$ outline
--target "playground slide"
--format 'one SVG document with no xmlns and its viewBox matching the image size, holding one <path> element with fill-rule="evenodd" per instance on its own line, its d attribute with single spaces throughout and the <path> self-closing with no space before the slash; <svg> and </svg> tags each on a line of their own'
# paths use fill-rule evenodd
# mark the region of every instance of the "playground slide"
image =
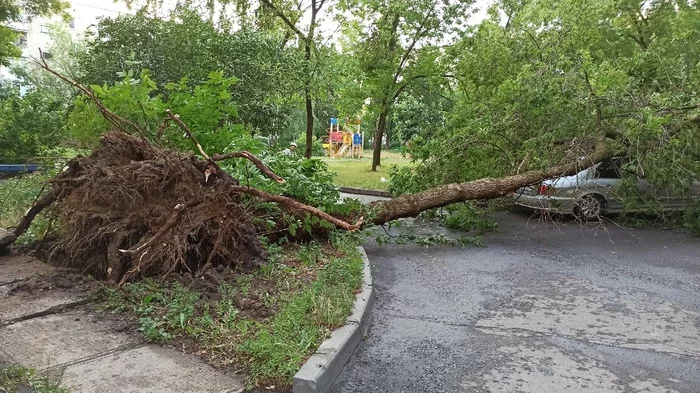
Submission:
<svg viewBox="0 0 700 393">
<path fill-rule="evenodd" d="M 350 145 L 343 145 L 341 149 L 338 151 L 337 155 L 342 156 L 345 152 L 349 146 Z"/>
</svg>

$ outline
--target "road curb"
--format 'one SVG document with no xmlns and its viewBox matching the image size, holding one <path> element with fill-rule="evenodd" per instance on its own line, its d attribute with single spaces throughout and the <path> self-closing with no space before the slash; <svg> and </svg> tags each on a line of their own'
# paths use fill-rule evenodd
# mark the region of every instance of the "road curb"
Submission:
<svg viewBox="0 0 700 393">
<path fill-rule="evenodd" d="M 307 361 L 296 374 L 293 381 L 293 393 L 326 393 L 342 370 L 362 340 L 367 330 L 372 307 L 374 302 L 371 270 L 368 258 L 363 247 L 357 246 L 364 263 L 362 289 L 356 296 L 352 314 L 347 319 L 345 325 L 333 331 L 330 337 L 322 343 L 316 351 Z"/>
<path fill-rule="evenodd" d="M 358 188 L 348 187 L 339 187 L 340 191 L 344 193 L 361 195 L 374 196 L 385 197 L 390 198 L 393 196 L 389 192 L 385 191 Z"/>
</svg>

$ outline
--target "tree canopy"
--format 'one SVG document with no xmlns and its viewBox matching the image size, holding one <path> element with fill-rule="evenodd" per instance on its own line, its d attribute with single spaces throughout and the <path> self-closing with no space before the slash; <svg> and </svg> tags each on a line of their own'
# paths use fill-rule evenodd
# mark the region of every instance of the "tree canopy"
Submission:
<svg viewBox="0 0 700 393">
<path fill-rule="evenodd" d="M 304 155 L 322 152 L 318 138 L 324 136 L 329 118 L 340 117 L 342 123 L 359 122 L 375 144 L 371 170 L 381 165 L 381 150 L 401 145 L 416 164 L 392 173 L 392 190 L 397 194 L 420 191 L 443 184 L 465 182 L 487 177 L 504 177 L 547 168 L 601 152 L 625 157 L 624 177 L 629 184 L 642 176 L 660 190 L 689 191 L 689 185 L 700 177 L 700 99 L 698 95 L 700 59 L 700 4 L 689 0 L 499 0 L 491 5 L 484 21 L 470 20 L 475 5 L 469 0 L 434 1 L 362 0 L 282 2 L 267 0 L 256 2 L 178 2 L 177 8 L 166 15 L 154 11 L 154 1 L 133 2 L 147 7 L 133 14 L 100 21 L 94 34 L 85 38 L 86 46 L 70 49 L 80 61 L 65 72 L 89 86 L 118 112 L 156 133 L 163 112 L 169 105 L 189 113 L 204 143 L 221 150 L 236 144 L 231 139 L 264 135 L 274 150 L 294 139 L 305 145 Z M 61 134 L 84 142 L 108 127 L 80 96 L 75 102 L 69 93 L 61 105 L 72 112 L 53 127 L 70 132 Z M 32 103 L 49 101 L 15 97 L 11 108 L 33 108 Z M 6 109 L 3 124 L 22 122 L 15 109 Z M 49 83 L 35 78 L 32 83 L 47 91 Z M 58 3 L 46 3 L 46 13 L 59 10 Z M 4 14 L 7 20 L 17 17 L 14 8 Z M 631 191 L 625 203 L 639 203 Z M 338 34 L 327 31 L 332 19 Z"/>
</svg>

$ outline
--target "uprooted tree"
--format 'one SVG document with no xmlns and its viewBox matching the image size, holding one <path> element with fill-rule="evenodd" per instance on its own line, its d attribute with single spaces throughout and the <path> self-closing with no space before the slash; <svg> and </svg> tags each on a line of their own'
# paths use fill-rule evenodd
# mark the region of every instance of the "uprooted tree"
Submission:
<svg viewBox="0 0 700 393">
<path fill-rule="evenodd" d="M 163 124 L 176 124 L 188 137 L 199 156 L 171 149 L 147 138 L 140 126 L 115 114 L 89 89 L 53 71 L 45 62 L 43 68 L 79 89 L 93 101 L 113 129 L 101 136 L 99 146 L 87 157 L 79 156 L 70 160 L 13 230 L 17 238 L 28 229 L 37 214 L 49 207 L 60 220 L 60 233 L 50 251 L 50 256 L 102 279 L 123 283 L 142 277 L 188 271 L 196 273 L 221 265 L 245 270 L 254 268 L 266 259 L 260 238 L 261 234 L 273 240 L 281 231 L 269 229 L 270 218 L 278 229 L 285 229 L 284 216 L 313 216 L 319 219 L 314 231 L 322 233 L 331 227 L 347 231 L 361 229 L 364 217 L 352 216 L 339 218 L 297 200 L 244 185 L 223 170 L 219 164 L 226 160 L 241 158 L 251 161 L 271 182 L 285 182 L 255 156 L 246 151 L 209 155 L 202 147 L 184 121 L 167 109 Z M 380 224 L 404 217 L 415 217 L 422 211 L 464 200 L 494 198 L 549 177 L 571 173 L 602 158 L 607 153 L 597 153 L 586 160 L 574 161 L 542 171 L 534 171 L 497 179 L 484 179 L 461 184 L 452 184 L 374 204 L 366 222 Z M 255 201 L 273 204 L 275 208 L 265 207 Z"/>
</svg>

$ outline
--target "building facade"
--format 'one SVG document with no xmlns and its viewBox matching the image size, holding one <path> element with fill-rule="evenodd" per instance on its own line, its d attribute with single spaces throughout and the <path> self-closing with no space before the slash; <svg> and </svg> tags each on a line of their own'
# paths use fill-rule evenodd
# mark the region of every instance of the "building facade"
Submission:
<svg viewBox="0 0 700 393">
<path fill-rule="evenodd" d="M 22 50 L 21 61 L 28 61 L 34 58 L 39 58 L 42 51 L 45 57 L 49 60 L 52 56 L 51 49 L 52 44 L 51 37 L 51 27 L 57 24 L 64 24 L 74 39 L 82 39 L 87 31 L 94 27 L 102 18 L 117 17 L 130 11 L 122 1 L 117 2 L 110 0 L 96 0 L 92 1 L 80 0 L 69 0 L 70 5 L 66 11 L 71 16 L 67 22 L 59 16 L 48 17 L 38 17 L 10 23 L 9 27 L 19 34 L 15 44 Z M 11 77 L 8 69 L 0 69 L 0 77 Z"/>
</svg>

